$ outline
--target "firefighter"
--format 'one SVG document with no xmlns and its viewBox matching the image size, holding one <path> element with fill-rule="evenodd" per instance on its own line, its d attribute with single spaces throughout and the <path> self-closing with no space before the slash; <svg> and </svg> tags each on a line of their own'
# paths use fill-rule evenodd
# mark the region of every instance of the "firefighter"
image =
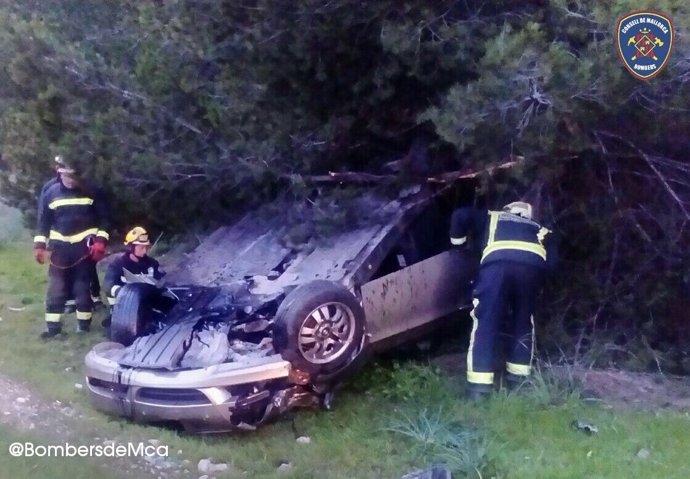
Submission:
<svg viewBox="0 0 690 479">
<path fill-rule="evenodd" d="M 55 184 L 60 182 L 60 176 L 59 169 L 64 168 L 65 164 L 62 156 L 60 155 L 54 157 L 55 175 L 43 185 L 38 202 L 38 216 L 40 217 L 42 213 L 43 197 L 48 189 Z M 95 306 L 102 304 L 100 283 L 95 265 L 95 263 L 93 263 L 92 275 L 90 288 L 92 300 Z M 68 298 L 66 301 L 65 313 L 74 313 L 76 310 L 76 302 L 71 292 L 68 292 Z"/>
<path fill-rule="evenodd" d="M 143 227 L 137 226 L 128 232 L 124 242 L 126 249 L 124 253 L 118 257 L 108 266 L 104 282 L 106 289 L 108 302 L 111 308 L 116 304 L 118 292 L 127 281 L 125 277 L 125 269 L 130 273 L 147 276 L 153 280 L 160 280 L 166 273 L 160 269 L 159 262 L 148 255 L 151 245 L 148 233 Z M 108 326 L 109 322 L 105 321 L 104 326 Z"/>
<path fill-rule="evenodd" d="M 41 195 L 37 231 L 34 241 L 34 255 L 37 262 L 43 264 L 49 261 L 48 284 L 46 300 L 46 331 L 40 334 L 43 339 L 58 336 L 62 331 L 61 316 L 65 309 L 66 300 L 73 295 L 76 303 L 77 331 L 83 333 L 90 331 L 93 305 L 90 288 L 95 264 L 105 256 L 105 249 L 109 236 L 107 232 L 108 220 L 107 208 L 102 193 L 97 189 L 86 184 L 76 170 L 64 163 L 56 169 L 60 177 L 52 185 L 48 185 Z"/>
<path fill-rule="evenodd" d="M 532 219 L 532 205 L 524 202 L 514 202 L 505 206 L 502 211 L 490 211 L 473 208 L 461 208 L 453 211 L 450 230 L 451 244 L 457 247 L 466 244 L 469 236 L 481 250 L 480 266 L 473 296 L 473 309 L 470 314 L 473 321 L 467 358 L 467 397 L 471 400 L 480 400 L 493 390 L 494 374 L 494 352 L 498 334 L 504 320 L 508 320 L 509 347 L 504 378 L 509 388 L 519 384 L 529 377 L 534 347 L 534 325 L 533 316 L 537 295 L 541 287 L 545 271 L 552 268 L 556 258 L 555 245 L 552 232 Z"/>
</svg>

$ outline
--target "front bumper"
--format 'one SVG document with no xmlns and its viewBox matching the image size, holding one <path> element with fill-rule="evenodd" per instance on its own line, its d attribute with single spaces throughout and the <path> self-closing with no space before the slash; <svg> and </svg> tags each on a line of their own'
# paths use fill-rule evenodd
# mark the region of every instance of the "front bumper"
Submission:
<svg viewBox="0 0 690 479">
<path fill-rule="evenodd" d="M 254 359 L 247 364 L 225 363 L 200 369 L 173 371 L 148 370 L 124 367 L 104 355 L 109 351 L 123 346 L 117 343 L 108 342 L 96 345 L 85 357 L 86 379 L 92 403 L 97 409 L 115 415 L 130 418 L 138 422 L 177 422 L 190 431 L 205 432 L 252 428 L 250 424 L 267 416 L 267 408 L 282 409 L 289 398 L 284 393 L 286 389 L 291 369 L 290 364 L 278 355 Z"/>
</svg>

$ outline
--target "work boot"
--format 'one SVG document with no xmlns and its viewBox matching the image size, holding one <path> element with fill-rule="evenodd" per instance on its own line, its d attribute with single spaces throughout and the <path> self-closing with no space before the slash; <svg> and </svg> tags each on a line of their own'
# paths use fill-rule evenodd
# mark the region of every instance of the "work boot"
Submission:
<svg viewBox="0 0 690 479">
<path fill-rule="evenodd" d="M 76 312 L 76 303 L 74 299 L 70 300 L 66 300 L 68 301 L 65 303 L 64 313 L 67 314 L 72 314 Z"/>
<path fill-rule="evenodd" d="M 92 294 L 91 298 L 93 303 L 94 310 L 98 308 L 99 308 L 103 307 L 103 303 L 101 298 L 100 295 L 96 296 L 93 296 Z"/>
<path fill-rule="evenodd" d="M 506 372 L 503 376 L 503 384 L 507 390 L 513 392 L 518 391 L 524 388 L 528 381 L 529 377 Z"/>
<path fill-rule="evenodd" d="M 468 401 L 473 403 L 477 403 L 481 402 L 485 400 L 490 396 L 493 391 L 493 385 L 488 384 L 484 384 L 468 383 L 465 393 L 465 396 Z"/>
<path fill-rule="evenodd" d="M 62 324 L 58 322 L 46 322 L 47 329 L 41 333 L 39 337 L 42 339 L 49 339 L 63 335 L 62 334 Z"/>
<path fill-rule="evenodd" d="M 78 320 L 78 322 L 76 332 L 81 334 L 88 333 L 90 330 L 91 320 Z"/>
</svg>

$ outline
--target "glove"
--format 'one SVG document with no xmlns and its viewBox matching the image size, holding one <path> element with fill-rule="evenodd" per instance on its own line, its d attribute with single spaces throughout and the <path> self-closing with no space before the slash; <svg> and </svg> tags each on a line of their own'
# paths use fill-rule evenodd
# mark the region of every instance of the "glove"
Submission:
<svg viewBox="0 0 690 479">
<path fill-rule="evenodd" d="M 105 251 L 106 245 L 104 241 L 97 239 L 89 248 L 89 253 L 91 257 L 94 262 L 98 262 L 105 257 Z"/>
<path fill-rule="evenodd" d="M 46 259 L 46 254 L 47 256 L 46 249 L 43 247 L 37 247 L 35 248 L 34 249 L 34 257 L 37 263 L 41 265 L 45 263 Z"/>
</svg>

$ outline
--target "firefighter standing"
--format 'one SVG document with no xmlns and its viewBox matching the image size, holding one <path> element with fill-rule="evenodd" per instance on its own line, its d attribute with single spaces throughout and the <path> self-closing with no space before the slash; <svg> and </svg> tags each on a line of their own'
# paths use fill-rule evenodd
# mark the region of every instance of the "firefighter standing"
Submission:
<svg viewBox="0 0 690 479">
<path fill-rule="evenodd" d="M 504 318 L 508 318 L 510 339 L 505 378 L 509 386 L 518 384 L 529 376 L 533 357 L 534 339 L 534 328 L 533 315 L 537 295 L 541 287 L 545 271 L 552 268 L 555 261 L 555 245 L 551 231 L 532 220 L 532 208 L 529 203 L 515 202 L 505 206 L 503 211 L 490 211 L 471 208 L 458 208 L 452 215 L 450 233 L 452 244 L 458 246 L 466 243 L 468 236 L 479 242 L 482 252 L 478 276 L 473 297 L 473 309 L 470 314 L 473 322 L 467 359 L 467 397 L 472 400 L 480 399 L 492 392 L 494 377 L 493 364 L 495 343 Z"/>
<path fill-rule="evenodd" d="M 154 280 L 160 280 L 166 273 L 160 269 L 158 261 L 148 255 L 151 245 L 148 233 L 143 227 L 137 226 L 127 233 L 124 243 L 126 247 L 126 251 L 109 265 L 107 269 L 104 283 L 106 288 L 108 302 L 111 307 L 116 304 L 116 297 L 120 289 L 127 281 L 124 275 L 125 270 L 133 274 L 147 276 Z"/>
<path fill-rule="evenodd" d="M 59 170 L 65 168 L 65 164 L 62 155 L 57 155 L 54 159 L 56 174 L 49 180 L 42 187 L 38 202 L 38 217 L 40 218 L 43 213 L 43 199 L 46 192 L 50 187 L 60 182 L 60 175 Z M 96 263 L 92 262 L 93 266 L 90 287 L 91 295 L 94 305 L 101 304 L 100 290 L 101 292 L 100 283 L 96 268 Z M 68 297 L 66 301 L 66 306 L 65 313 L 74 313 L 76 309 L 76 303 L 71 291 L 68 291 Z"/>
<path fill-rule="evenodd" d="M 61 316 L 65 309 L 66 300 L 73 295 L 76 303 L 76 313 L 78 322 L 77 331 L 83 333 L 90 330 L 93 307 L 90 286 L 96 262 L 100 261 L 105 255 L 105 248 L 109 236 L 107 232 L 108 220 L 107 208 L 102 194 L 97 190 L 86 185 L 80 178 L 75 169 L 63 164 L 58 170 L 59 179 L 42 192 L 39 213 L 37 233 L 34 239 L 34 255 L 37 262 L 43 264 L 49 260 L 48 285 L 46 300 L 46 331 L 40 334 L 42 338 L 50 338 L 59 335 L 62 331 Z M 46 250 L 47 245 L 51 251 L 49 256 Z"/>
</svg>

